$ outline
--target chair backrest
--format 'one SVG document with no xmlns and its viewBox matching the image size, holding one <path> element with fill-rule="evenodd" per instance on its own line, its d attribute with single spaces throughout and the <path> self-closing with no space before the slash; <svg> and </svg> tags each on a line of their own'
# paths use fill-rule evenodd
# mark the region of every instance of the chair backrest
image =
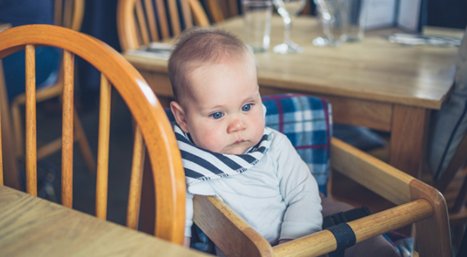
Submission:
<svg viewBox="0 0 467 257">
<path fill-rule="evenodd" d="M 73 195 L 73 131 L 74 109 L 73 105 L 74 83 L 74 58 L 79 57 L 97 69 L 101 74 L 98 140 L 96 198 L 96 216 L 105 220 L 107 215 L 108 174 L 111 95 L 112 87 L 118 92 L 128 107 L 135 122 L 135 131 L 127 216 L 127 225 L 132 228 L 136 228 L 138 221 L 141 190 L 143 156 L 147 153 L 152 170 L 154 186 L 155 210 L 155 235 L 164 239 L 181 244 L 183 241 L 185 213 L 185 185 L 183 169 L 180 155 L 171 126 L 159 101 L 141 75 L 119 54 L 106 44 L 94 38 L 67 28 L 50 25 L 28 25 L 12 28 L 0 33 L 0 59 L 19 50 L 26 49 L 26 79 L 26 155 L 25 159 L 26 173 L 26 191 L 33 195 L 37 195 L 36 105 L 35 100 L 35 51 L 36 45 L 52 46 L 63 50 L 63 70 L 64 84 L 63 97 L 61 174 L 62 180 L 61 200 L 63 205 L 72 207 Z M 0 177 L 4 176 L 1 164 L 0 166 Z M 3 154 L 0 146 L 0 157 Z"/>
<path fill-rule="evenodd" d="M 117 23 L 119 40 L 123 51 L 132 49 L 136 49 L 143 45 L 147 45 L 152 42 L 162 41 L 179 35 L 182 31 L 195 25 L 200 26 L 209 26 L 209 21 L 199 0 L 119 0 L 117 14 Z"/>
<path fill-rule="evenodd" d="M 85 0 L 54 0 L 54 15 L 53 20 L 55 25 L 64 27 L 72 29 L 76 31 L 80 31 L 81 29 L 84 15 L 85 5 Z M 62 77 L 63 72 L 61 71 L 62 67 L 60 65 L 58 73 L 59 73 L 56 83 L 54 84 L 62 88 L 63 84 L 63 75 Z"/>
<path fill-rule="evenodd" d="M 224 14 L 224 18 L 226 19 L 232 17 L 240 15 L 241 11 L 239 7 L 240 1 L 238 0 L 227 0 L 223 1 L 221 0 L 217 0 L 219 3 Z M 210 1 L 214 1 L 216 0 L 212 0 Z"/>
<path fill-rule="evenodd" d="M 221 22 L 225 19 L 235 16 L 240 15 L 238 5 L 240 2 L 237 0 L 204 0 L 208 14 L 212 22 L 216 23 Z"/>
<path fill-rule="evenodd" d="M 85 4 L 85 0 L 54 0 L 54 24 L 60 26 L 66 27 L 78 31 L 81 29 L 84 14 Z"/>
<path fill-rule="evenodd" d="M 267 110 L 266 115 L 266 125 L 283 133 L 287 136 L 301 157 L 309 167 L 318 183 L 320 191 L 326 195 L 327 191 L 328 178 L 330 170 L 330 142 L 332 135 L 332 117 L 331 106 L 326 100 L 310 96 L 295 94 L 283 94 L 279 95 L 264 96 L 262 99 Z"/>
</svg>

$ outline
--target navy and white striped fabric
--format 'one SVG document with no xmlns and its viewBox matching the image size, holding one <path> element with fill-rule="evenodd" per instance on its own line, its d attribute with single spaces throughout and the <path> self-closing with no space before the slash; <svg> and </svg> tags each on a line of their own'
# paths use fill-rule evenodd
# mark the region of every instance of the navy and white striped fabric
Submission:
<svg viewBox="0 0 467 257">
<path fill-rule="evenodd" d="M 322 193 L 326 194 L 326 187 L 328 179 L 330 166 L 330 141 L 332 133 L 332 124 L 331 105 L 325 100 L 320 98 L 298 94 L 282 94 L 278 95 L 263 96 L 262 100 L 267 110 L 266 117 L 266 126 L 278 130 L 287 136 L 301 157 L 306 163 L 317 181 L 319 188 Z"/>
<path fill-rule="evenodd" d="M 239 155 L 215 153 L 195 146 L 191 141 L 188 135 L 185 134 L 178 125 L 174 125 L 174 130 L 178 145 L 181 152 L 183 163 L 185 170 L 186 180 L 187 184 L 192 184 L 197 182 L 225 177 L 240 174 L 247 170 L 257 163 L 264 155 L 268 150 L 271 144 L 271 130 L 266 128 L 262 138 L 258 144 L 251 148 L 244 154 Z"/>
</svg>

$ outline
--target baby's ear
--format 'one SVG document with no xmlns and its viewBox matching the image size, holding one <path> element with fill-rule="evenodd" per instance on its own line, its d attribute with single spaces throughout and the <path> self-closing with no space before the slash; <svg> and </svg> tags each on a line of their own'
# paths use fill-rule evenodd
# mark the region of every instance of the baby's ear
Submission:
<svg viewBox="0 0 467 257">
<path fill-rule="evenodd" d="M 171 101 L 170 104 L 170 108 L 173 115 L 176 121 L 176 122 L 185 133 L 188 133 L 188 128 L 185 116 L 185 113 L 182 107 L 176 102 L 175 101 Z"/>
</svg>

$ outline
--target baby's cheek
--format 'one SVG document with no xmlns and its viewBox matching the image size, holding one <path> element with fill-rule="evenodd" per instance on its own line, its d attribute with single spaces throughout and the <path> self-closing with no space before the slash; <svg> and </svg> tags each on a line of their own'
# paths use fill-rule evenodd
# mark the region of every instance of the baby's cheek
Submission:
<svg viewBox="0 0 467 257">
<path fill-rule="evenodd" d="M 204 148 L 211 151 L 218 152 L 222 149 L 222 140 L 216 131 L 212 130 L 210 131 L 206 131 L 206 133 L 203 133 L 199 139 L 200 143 L 199 145 Z"/>
</svg>

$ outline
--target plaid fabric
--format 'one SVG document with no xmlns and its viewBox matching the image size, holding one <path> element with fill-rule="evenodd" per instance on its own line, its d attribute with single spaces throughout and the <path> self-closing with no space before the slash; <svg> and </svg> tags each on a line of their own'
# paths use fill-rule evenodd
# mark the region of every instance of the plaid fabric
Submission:
<svg viewBox="0 0 467 257">
<path fill-rule="evenodd" d="M 331 127 L 332 122 L 331 105 L 326 101 L 319 98 L 297 94 L 282 94 L 280 95 L 263 96 L 262 100 L 267 109 L 266 116 L 266 125 L 283 133 L 287 136 L 292 143 L 303 160 L 306 162 L 318 183 L 321 192 L 326 194 L 326 186 L 328 179 L 330 164 L 330 140 L 332 133 Z"/>
</svg>

